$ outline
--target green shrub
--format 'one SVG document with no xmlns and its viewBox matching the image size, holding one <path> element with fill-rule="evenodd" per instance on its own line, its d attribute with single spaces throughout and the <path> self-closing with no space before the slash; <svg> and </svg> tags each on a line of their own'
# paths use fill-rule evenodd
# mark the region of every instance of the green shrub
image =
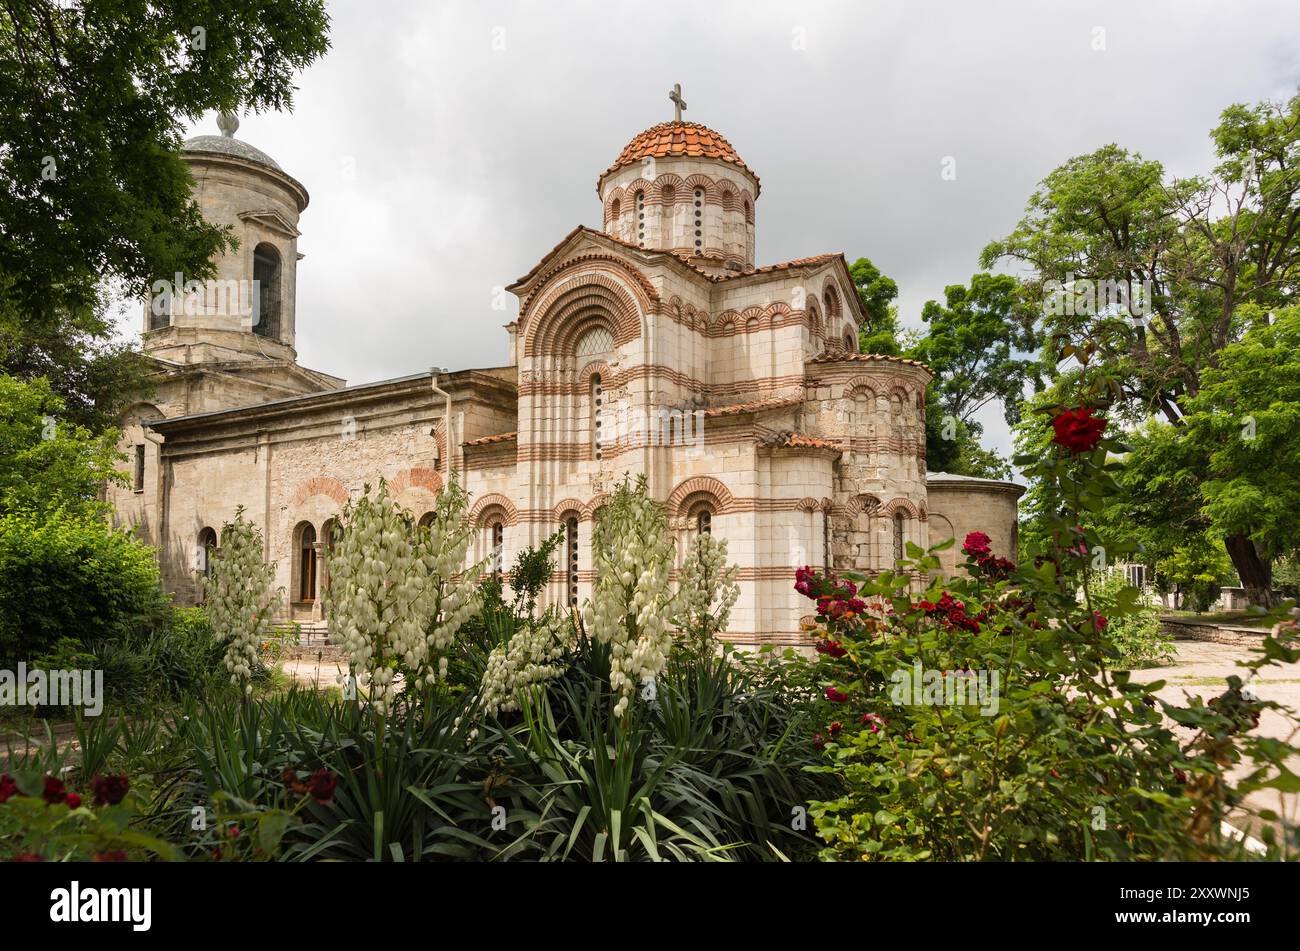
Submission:
<svg viewBox="0 0 1300 951">
<path fill-rule="evenodd" d="M 114 531 L 101 517 L 57 511 L 40 516 L 29 513 L 10 513 L 0 517 L 0 658 L 29 661 L 62 638 L 72 638 L 88 648 L 98 642 L 142 635 L 167 623 L 171 599 L 162 592 L 154 552 L 126 531 Z"/>
<path fill-rule="evenodd" d="M 1110 618 L 1105 632 L 1120 655 L 1117 665 L 1138 668 L 1164 665 L 1173 660 L 1176 654 L 1172 637 L 1163 631 L 1160 624 L 1160 612 L 1155 606 L 1136 600 L 1129 609 Z M 1090 582 L 1090 594 L 1104 604 L 1117 604 L 1129 586 L 1125 577 L 1118 570 L 1095 573 Z"/>
</svg>

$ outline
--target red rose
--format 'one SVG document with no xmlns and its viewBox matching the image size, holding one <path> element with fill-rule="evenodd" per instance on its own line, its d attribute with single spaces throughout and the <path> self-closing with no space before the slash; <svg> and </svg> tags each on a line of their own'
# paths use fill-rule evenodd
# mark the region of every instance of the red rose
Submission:
<svg viewBox="0 0 1300 951">
<path fill-rule="evenodd" d="M 81 796 L 74 792 L 67 794 L 65 801 L 70 810 L 80 808 L 82 801 Z"/>
<path fill-rule="evenodd" d="M 879 732 L 886 722 L 883 718 L 874 713 L 864 713 L 860 719 L 860 725 L 869 726 L 873 733 Z"/>
<path fill-rule="evenodd" d="M 991 554 L 990 544 L 991 540 L 986 533 L 979 531 L 968 533 L 964 541 L 962 550 L 966 553 L 975 557 L 984 556 Z"/>
<path fill-rule="evenodd" d="M 834 739 L 842 729 L 842 725 L 838 720 L 829 724 L 828 731 L 829 735 Z"/>
<path fill-rule="evenodd" d="M 17 787 L 15 782 L 12 777 L 7 774 L 0 774 L 0 805 L 6 802 L 17 793 Z"/>
<path fill-rule="evenodd" d="M 312 774 L 308 782 L 308 791 L 318 804 L 324 805 L 330 803 L 333 799 L 338 779 L 332 772 L 325 768 L 321 768 Z"/>
<path fill-rule="evenodd" d="M 822 653 L 836 659 L 843 657 L 847 654 L 847 650 L 841 646 L 840 642 L 836 640 L 826 639 L 821 641 L 816 645 L 815 649 L 818 653 Z"/>
<path fill-rule="evenodd" d="M 1103 631 L 1107 626 L 1108 622 L 1106 618 L 1099 613 L 1094 612 L 1093 617 L 1093 627 L 1095 631 Z"/>
<path fill-rule="evenodd" d="M 92 781 L 93 805 L 97 806 L 108 805 L 115 805 L 121 802 L 129 789 L 129 781 L 126 775 L 112 775 L 110 776 L 98 776 Z"/>
<path fill-rule="evenodd" d="M 60 779 L 50 776 L 45 776 L 42 797 L 47 804 L 53 804 L 63 802 L 67 797 L 64 784 Z"/>
<path fill-rule="evenodd" d="M 1102 417 L 1094 417 L 1092 408 L 1079 407 L 1074 409 L 1064 411 L 1053 419 L 1052 424 L 1054 431 L 1053 442 L 1075 453 L 1086 453 L 1095 449 L 1107 425 L 1107 420 Z"/>
<path fill-rule="evenodd" d="M 828 700 L 835 703 L 841 703 L 845 702 L 849 699 L 848 695 L 840 691 L 834 687 L 832 686 L 826 688 L 825 695 Z"/>
</svg>

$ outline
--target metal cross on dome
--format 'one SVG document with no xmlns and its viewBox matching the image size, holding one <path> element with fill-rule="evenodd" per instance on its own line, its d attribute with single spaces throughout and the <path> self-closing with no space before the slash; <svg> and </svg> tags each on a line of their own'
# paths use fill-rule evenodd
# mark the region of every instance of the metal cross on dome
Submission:
<svg viewBox="0 0 1300 951">
<path fill-rule="evenodd" d="M 675 108 L 675 122 L 682 122 L 682 111 L 687 108 L 687 104 L 681 96 L 681 88 L 680 83 L 676 83 L 670 92 L 669 97 L 674 104 Z"/>
</svg>

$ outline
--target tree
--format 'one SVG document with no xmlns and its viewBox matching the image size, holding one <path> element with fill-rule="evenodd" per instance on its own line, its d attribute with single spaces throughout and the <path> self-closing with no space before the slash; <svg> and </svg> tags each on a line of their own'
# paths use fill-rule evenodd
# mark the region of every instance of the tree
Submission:
<svg viewBox="0 0 1300 951">
<path fill-rule="evenodd" d="M 0 376 L 0 512 L 27 511 L 39 514 L 63 509 L 70 513 L 100 513 L 98 501 L 101 488 L 108 481 L 123 481 L 125 476 L 115 468 L 121 457 L 115 448 L 116 430 L 97 435 L 66 418 L 64 403 L 41 377 L 26 383 L 9 376 Z"/>
<path fill-rule="evenodd" d="M 1072 159 L 1048 175 L 1030 199 L 1024 217 L 1009 236 L 988 244 L 981 257 L 983 267 L 1007 258 L 1029 268 L 1025 291 L 1043 304 L 1042 329 L 1051 354 L 1061 361 L 1076 356 L 1087 366 L 1099 366 L 1112 392 L 1117 416 L 1141 417 L 1154 414 L 1178 428 L 1206 373 L 1219 366 L 1224 350 L 1242 337 L 1265 309 L 1292 303 L 1300 273 L 1300 172 L 1295 165 L 1300 133 L 1300 95 L 1285 104 L 1235 105 L 1224 111 L 1212 135 L 1220 161 L 1211 175 L 1167 182 L 1163 166 L 1112 144 Z M 1246 588 L 1262 596 L 1268 572 L 1267 560 L 1249 536 L 1240 532 L 1223 539 Z M 1222 524 L 1246 525 L 1245 519 L 1226 519 Z"/>
<path fill-rule="evenodd" d="M 1271 560 L 1300 548 L 1300 484 L 1295 477 L 1300 471 L 1300 306 L 1296 306 L 1277 311 L 1271 323 L 1261 317 L 1239 342 L 1227 345 L 1218 355 L 1217 366 L 1204 371 L 1199 393 L 1187 401 L 1187 413 L 1179 434 L 1196 462 L 1204 460 L 1205 468 L 1197 472 L 1199 510 L 1214 534 L 1222 538 L 1252 604 L 1271 606 Z"/>
<path fill-rule="evenodd" d="M 899 293 L 896 282 L 881 273 L 869 259 L 863 257 L 856 260 L 849 268 L 858 297 L 867 316 L 859 332 L 861 352 L 896 356 L 900 354 L 899 330 L 896 306 L 893 302 Z"/>
<path fill-rule="evenodd" d="M 195 120 L 209 110 L 282 109 L 291 106 L 293 74 L 326 52 L 328 20 L 322 0 L 232 0 L 218 4 L 160 0 L 145 5 L 116 0 L 85 0 L 76 5 L 50 0 L 33 0 L 0 10 L 0 186 L 0 354 L 10 372 L 38 373 L 41 361 L 66 362 L 58 341 L 75 341 L 91 350 L 84 372 L 54 379 L 73 410 L 113 402 L 117 375 L 97 366 L 94 346 L 107 344 L 110 329 L 103 317 L 107 283 L 139 296 L 159 275 L 204 279 L 213 275 L 212 256 L 235 245 L 231 233 L 205 221 L 191 195 L 192 179 L 180 155 L 183 120 Z M 115 367 L 115 350 L 97 355 Z"/>
<path fill-rule="evenodd" d="M 1013 276 L 982 273 L 972 276 L 969 286 L 958 284 L 945 287 L 945 304 L 929 300 L 922 310 L 922 318 L 929 326 L 928 332 L 912 349 L 909 355 L 926 363 L 936 373 L 935 385 L 943 411 L 980 433 L 974 415 L 993 400 L 1001 400 L 1008 424 L 1016 424 L 1026 383 L 1032 380 L 1035 390 L 1043 387 L 1043 368 L 1035 353 L 1042 343 L 1035 331 L 1035 313 L 1025 300 L 1022 286 Z"/>
</svg>

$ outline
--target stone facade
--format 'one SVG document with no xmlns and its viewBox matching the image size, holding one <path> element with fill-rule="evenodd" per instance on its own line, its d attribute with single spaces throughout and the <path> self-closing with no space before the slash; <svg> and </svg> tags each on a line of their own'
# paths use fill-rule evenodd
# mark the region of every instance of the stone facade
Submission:
<svg viewBox="0 0 1300 951">
<path fill-rule="evenodd" d="M 979 528 L 1003 551 L 1013 551 L 1019 486 L 926 474 L 924 406 L 930 371 L 918 362 L 857 353 L 861 306 L 843 255 L 827 254 L 760 268 L 753 265 L 758 179 L 720 135 L 691 122 L 658 125 L 636 137 L 597 182 L 605 230 L 577 227 L 509 289 L 521 302 L 510 332 L 510 365 L 451 373 L 435 371 L 354 387 L 296 364 L 293 260 L 306 191 L 262 153 L 230 137 L 202 137 L 187 146 L 205 214 L 244 229 L 240 252 L 217 264 L 233 281 L 273 273 L 272 330 L 196 307 L 165 320 L 147 309 L 145 349 L 158 360 L 159 396 L 128 414 L 123 449 L 142 458 L 134 490 L 111 490 L 118 517 L 158 547 L 167 586 L 183 599 L 196 599 L 205 543 L 241 506 L 262 528 L 293 618 L 318 621 L 325 568 L 318 554 L 343 504 L 383 477 L 417 520 L 453 473 L 470 492 L 478 533 L 472 555 L 508 566 L 516 551 L 562 529 L 568 536 L 546 600 L 553 605 L 581 604 L 591 592 L 591 529 L 602 501 L 625 476 L 641 473 L 666 507 L 682 554 L 691 535 L 705 530 L 726 539 L 742 585 L 728 637 L 738 643 L 804 644 L 799 622 L 807 604 L 792 589 L 793 572 L 802 563 L 870 572 L 890 568 L 908 540 L 920 545 Z M 248 250 L 270 244 L 258 260 Z"/>
</svg>

